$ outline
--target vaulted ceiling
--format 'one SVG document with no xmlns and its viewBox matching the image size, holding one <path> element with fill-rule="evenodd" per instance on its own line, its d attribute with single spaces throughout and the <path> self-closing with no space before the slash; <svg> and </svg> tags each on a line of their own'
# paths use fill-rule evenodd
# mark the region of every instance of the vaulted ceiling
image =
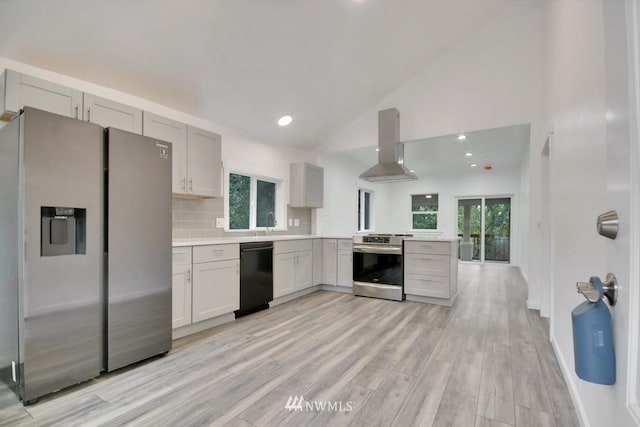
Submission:
<svg viewBox="0 0 640 427">
<path fill-rule="evenodd" d="M 243 132 L 263 142 L 310 149 L 346 125 L 365 109 L 389 93 L 507 8 L 517 6 L 518 0 L 191 0 L 181 2 L 164 0 L 124 0 L 102 1 L 70 0 L 0 0 L 0 56 L 12 59 L 133 94 Z M 284 114 L 294 115 L 293 124 L 280 129 L 275 121 Z"/>
</svg>

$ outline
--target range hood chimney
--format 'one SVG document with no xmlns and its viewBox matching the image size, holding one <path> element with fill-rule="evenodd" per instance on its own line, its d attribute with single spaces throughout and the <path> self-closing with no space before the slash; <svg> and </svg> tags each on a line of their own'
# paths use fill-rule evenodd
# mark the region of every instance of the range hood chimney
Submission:
<svg viewBox="0 0 640 427">
<path fill-rule="evenodd" d="M 378 163 L 360 175 L 359 177 L 364 180 L 377 183 L 416 180 L 418 176 L 414 173 L 409 171 L 404 165 L 404 144 L 400 143 L 399 124 L 399 111 L 394 108 L 378 111 L 378 134 L 379 140 Z"/>
</svg>

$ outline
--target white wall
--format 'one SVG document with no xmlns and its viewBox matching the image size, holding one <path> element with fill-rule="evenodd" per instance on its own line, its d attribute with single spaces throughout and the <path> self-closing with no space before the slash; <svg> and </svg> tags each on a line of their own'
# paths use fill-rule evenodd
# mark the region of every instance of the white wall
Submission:
<svg viewBox="0 0 640 427">
<path fill-rule="evenodd" d="M 522 160 L 520 168 L 519 187 L 519 213 L 518 224 L 519 232 L 518 239 L 519 239 L 517 247 L 519 251 L 518 256 L 520 268 L 522 273 L 526 280 L 528 280 L 529 270 L 529 246 L 530 236 L 529 232 L 530 224 L 530 211 L 531 207 L 530 198 L 530 155 L 528 149 Z"/>
<path fill-rule="evenodd" d="M 327 151 L 342 151 L 351 148 L 370 146 L 377 143 L 377 111 L 395 106 L 400 112 L 400 126 L 401 140 L 406 141 L 476 130 L 531 123 L 531 141 L 538 141 L 547 137 L 542 121 L 542 108 L 544 57 L 543 53 L 544 9 L 540 2 L 540 8 L 522 7 L 510 10 L 497 17 L 455 48 L 444 54 L 441 60 L 427 68 L 359 116 L 349 125 L 328 139 L 322 148 Z M 539 269 L 540 247 L 538 227 L 539 215 L 532 213 L 529 219 L 526 248 L 522 248 L 520 256 L 529 260 L 522 264 L 529 283 L 529 302 L 534 306 L 539 305 Z M 539 207 L 539 185 L 531 181 L 529 197 L 532 212 L 536 212 L 534 206 Z M 531 156 L 531 174 L 539 173 L 538 157 Z"/>
<path fill-rule="evenodd" d="M 358 187 L 374 191 L 374 210 L 375 232 L 388 233 L 410 232 L 412 227 L 411 214 L 411 194 L 439 193 L 439 225 L 438 236 L 451 237 L 457 235 L 457 204 L 456 197 L 483 196 L 512 196 L 512 215 L 511 264 L 520 265 L 522 234 L 528 228 L 521 226 L 522 211 L 528 211 L 528 203 L 524 206 L 520 197 L 522 173 L 520 168 L 490 171 L 474 170 L 464 175 L 421 175 L 417 181 L 375 184 L 357 179 L 358 175 L 368 168 L 339 153 L 330 153 L 319 157 L 319 164 L 325 168 L 325 195 L 324 208 L 317 211 L 319 230 L 322 235 L 335 236 L 351 236 L 357 231 L 357 199 L 356 194 Z"/>
<path fill-rule="evenodd" d="M 549 3 L 548 27 L 547 114 L 549 125 L 554 129 L 550 152 L 550 182 L 552 215 L 551 244 L 554 258 L 552 276 L 551 338 L 581 418 L 584 425 L 601 426 L 629 426 L 635 424 L 625 407 L 627 365 L 625 347 L 627 336 L 616 336 L 618 380 L 616 386 L 600 386 L 582 381 L 575 375 L 571 319 L 571 310 L 585 299 L 575 291 L 575 281 L 588 279 L 592 275 L 605 276 L 606 272 L 606 240 L 595 233 L 595 222 L 598 214 L 608 209 L 606 203 L 606 106 L 603 1 L 586 2 L 558 0 Z M 540 153 L 544 141 L 540 140 L 532 152 Z M 614 309 L 614 327 L 617 331 L 616 322 L 626 322 L 628 319 L 616 318 Z M 532 171 L 532 180 L 537 179 Z"/>
<path fill-rule="evenodd" d="M 178 111 L 169 106 L 165 106 L 110 88 L 98 85 L 4 58 L 0 57 L 0 74 L 6 68 L 11 69 L 53 82 L 106 98 L 204 129 L 218 133 L 222 135 L 222 161 L 242 166 L 246 170 L 255 172 L 265 176 L 289 180 L 289 163 L 299 161 L 311 161 L 315 159 L 311 153 L 289 147 L 283 148 L 263 143 L 248 136 L 239 130 L 225 127 L 214 122 Z"/>
<path fill-rule="evenodd" d="M 315 232 L 322 235 L 340 237 L 350 237 L 357 232 L 358 219 L 357 214 L 358 205 L 357 194 L 358 188 L 374 191 L 374 232 L 385 232 L 384 224 L 388 223 L 387 215 L 390 208 L 386 186 L 369 183 L 357 177 L 367 168 L 339 153 L 331 153 L 318 157 L 318 164 L 324 168 L 324 207 L 315 211 L 316 228 Z"/>
</svg>

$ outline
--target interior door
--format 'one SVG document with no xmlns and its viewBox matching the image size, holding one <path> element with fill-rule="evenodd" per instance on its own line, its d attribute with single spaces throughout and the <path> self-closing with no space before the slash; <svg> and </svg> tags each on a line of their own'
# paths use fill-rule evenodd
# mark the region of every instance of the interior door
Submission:
<svg viewBox="0 0 640 427">
<path fill-rule="evenodd" d="M 606 84 L 607 106 L 606 148 L 607 156 L 607 209 L 616 210 L 620 219 L 620 228 L 615 240 L 606 240 L 606 272 L 588 272 L 588 275 L 614 273 L 617 277 L 619 285 L 619 301 L 612 309 L 615 345 L 618 373 L 618 381 L 612 391 L 614 395 L 611 401 L 620 402 L 620 411 L 626 411 L 640 425 L 640 407 L 638 403 L 640 392 L 638 349 L 640 329 L 638 322 L 640 294 L 638 269 L 640 262 L 638 228 L 640 221 L 638 208 L 640 185 L 638 173 L 638 117 L 640 72 L 638 68 L 640 41 L 639 30 L 640 14 L 638 2 L 604 2 Z"/>
</svg>

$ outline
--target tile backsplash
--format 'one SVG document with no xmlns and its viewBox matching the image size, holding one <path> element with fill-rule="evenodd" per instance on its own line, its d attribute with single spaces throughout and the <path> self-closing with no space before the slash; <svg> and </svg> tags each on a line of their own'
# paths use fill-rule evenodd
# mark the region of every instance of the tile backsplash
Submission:
<svg viewBox="0 0 640 427">
<path fill-rule="evenodd" d="M 172 208 L 173 214 L 173 239 L 186 239 L 209 238 L 236 236 L 253 236 L 256 232 L 226 232 L 222 229 L 216 228 L 216 218 L 224 218 L 224 198 L 197 200 L 173 198 Z M 305 208 L 295 208 L 287 207 L 288 218 L 300 220 L 300 226 L 288 227 L 288 231 L 273 231 L 274 235 L 299 234 L 311 234 L 311 209 Z"/>
</svg>

